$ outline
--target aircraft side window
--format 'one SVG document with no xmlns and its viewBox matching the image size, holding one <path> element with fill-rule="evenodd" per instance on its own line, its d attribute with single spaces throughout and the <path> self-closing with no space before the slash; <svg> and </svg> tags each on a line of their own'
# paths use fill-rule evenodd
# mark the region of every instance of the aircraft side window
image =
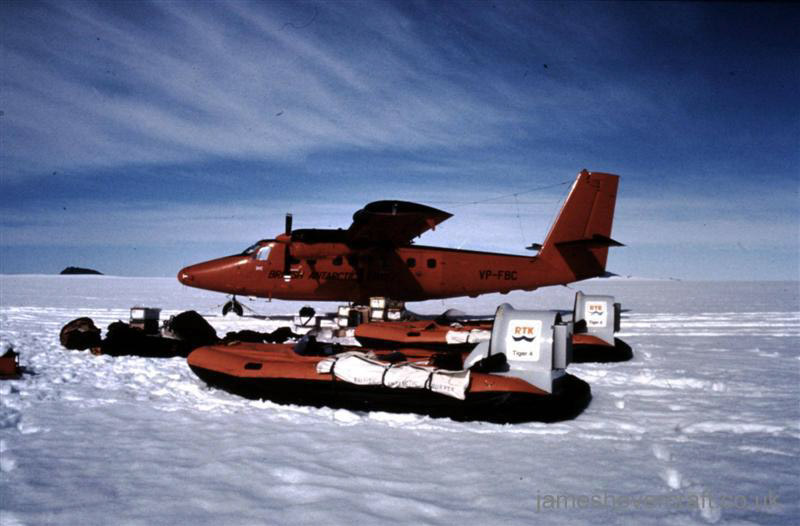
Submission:
<svg viewBox="0 0 800 526">
<path fill-rule="evenodd" d="M 408 258 L 406 261 L 407 265 L 409 268 L 413 268 L 416 266 L 416 262 L 415 258 Z"/>
<path fill-rule="evenodd" d="M 342 256 L 336 256 L 332 261 L 333 265 L 337 266 L 341 266 L 343 262 L 343 260 Z"/>
<path fill-rule="evenodd" d="M 427 260 L 427 267 L 432 269 L 436 267 L 437 263 L 435 259 L 431 258 Z"/>
<path fill-rule="evenodd" d="M 265 246 L 260 249 L 257 254 L 257 259 L 260 261 L 266 261 L 268 258 L 270 253 L 271 247 L 267 246 Z"/>
</svg>

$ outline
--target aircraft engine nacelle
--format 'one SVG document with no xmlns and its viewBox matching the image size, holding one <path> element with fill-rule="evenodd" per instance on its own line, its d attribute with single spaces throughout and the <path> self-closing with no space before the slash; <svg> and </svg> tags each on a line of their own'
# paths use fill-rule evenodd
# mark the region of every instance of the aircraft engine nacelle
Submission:
<svg viewBox="0 0 800 526">
<path fill-rule="evenodd" d="M 482 359 L 488 358 L 493 355 L 504 354 L 508 369 L 504 371 L 492 372 L 496 374 L 519 377 L 548 393 L 552 393 L 557 386 L 558 380 L 566 374 L 565 369 L 571 360 L 572 348 L 572 323 L 562 321 L 561 314 L 557 311 L 518 310 L 507 304 L 501 304 L 496 312 L 490 341 L 479 344 L 470 354 L 465 361 L 465 366 L 470 367 Z"/>
<path fill-rule="evenodd" d="M 306 243 L 294 241 L 290 246 L 291 256 L 298 259 L 319 259 L 334 258 L 338 256 L 348 256 L 351 252 L 350 248 L 345 243 L 327 243 L 323 242 L 311 243 Z"/>
<path fill-rule="evenodd" d="M 597 338 L 611 346 L 615 345 L 614 333 L 620 330 L 621 305 L 614 302 L 614 297 L 607 295 L 588 295 L 578 291 L 575 298 L 573 321 L 575 325 L 575 332 L 588 334 Z"/>
</svg>

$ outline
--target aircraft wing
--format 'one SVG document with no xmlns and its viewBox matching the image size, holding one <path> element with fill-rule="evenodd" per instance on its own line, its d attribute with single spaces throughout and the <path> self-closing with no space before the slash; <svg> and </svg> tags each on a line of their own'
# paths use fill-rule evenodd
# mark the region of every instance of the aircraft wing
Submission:
<svg viewBox="0 0 800 526">
<path fill-rule="evenodd" d="M 416 237 L 449 218 L 453 215 L 428 206 L 410 202 L 400 201 L 377 201 L 368 204 L 353 215 L 353 222 L 347 231 L 350 243 L 354 245 L 391 245 L 396 246 L 409 244 Z"/>
</svg>

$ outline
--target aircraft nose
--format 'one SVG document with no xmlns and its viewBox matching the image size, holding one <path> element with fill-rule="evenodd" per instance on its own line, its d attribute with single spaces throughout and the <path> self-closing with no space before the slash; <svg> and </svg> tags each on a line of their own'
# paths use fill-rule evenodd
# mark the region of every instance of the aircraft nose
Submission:
<svg viewBox="0 0 800 526">
<path fill-rule="evenodd" d="M 180 283 L 187 285 L 191 285 L 194 280 L 194 274 L 190 271 L 190 267 L 185 267 L 179 271 L 177 277 Z"/>
<path fill-rule="evenodd" d="M 177 273 L 177 279 L 184 285 L 197 288 L 228 293 L 239 293 L 243 287 L 240 282 L 240 268 L 242 264 L 246 263 L 247 259 L 239 256 L 230 256 L 191 265 L 183 268 Z"/>
</svg>

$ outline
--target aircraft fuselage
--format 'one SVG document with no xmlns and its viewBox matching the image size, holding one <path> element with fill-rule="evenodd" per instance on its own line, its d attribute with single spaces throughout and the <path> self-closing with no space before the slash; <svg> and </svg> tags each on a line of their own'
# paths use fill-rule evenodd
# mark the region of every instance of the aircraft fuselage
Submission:
<svg viewBox="0 0 800 526">
<path fill-rule="evenodd" d="M 545 267 L 532 257 L 419 246 L 407 246 L 363 255 L 299 261 L 291 266 L 291 279 L 285 279 L 283 273 L 284 264 L 281 250 L 272 250 L 267 260 L 257 260 L 257 254 L 230 256 L 184 268 L 178 277 L 186 285 L 233 294 L 277 299 L 331 301 L 363 301 L 376 296 L 383 296 L 404 301 L 413 301 L 475 295 L 521 289 L 532 290 L 539 286 L 551 284 Z"/>
</svg>

